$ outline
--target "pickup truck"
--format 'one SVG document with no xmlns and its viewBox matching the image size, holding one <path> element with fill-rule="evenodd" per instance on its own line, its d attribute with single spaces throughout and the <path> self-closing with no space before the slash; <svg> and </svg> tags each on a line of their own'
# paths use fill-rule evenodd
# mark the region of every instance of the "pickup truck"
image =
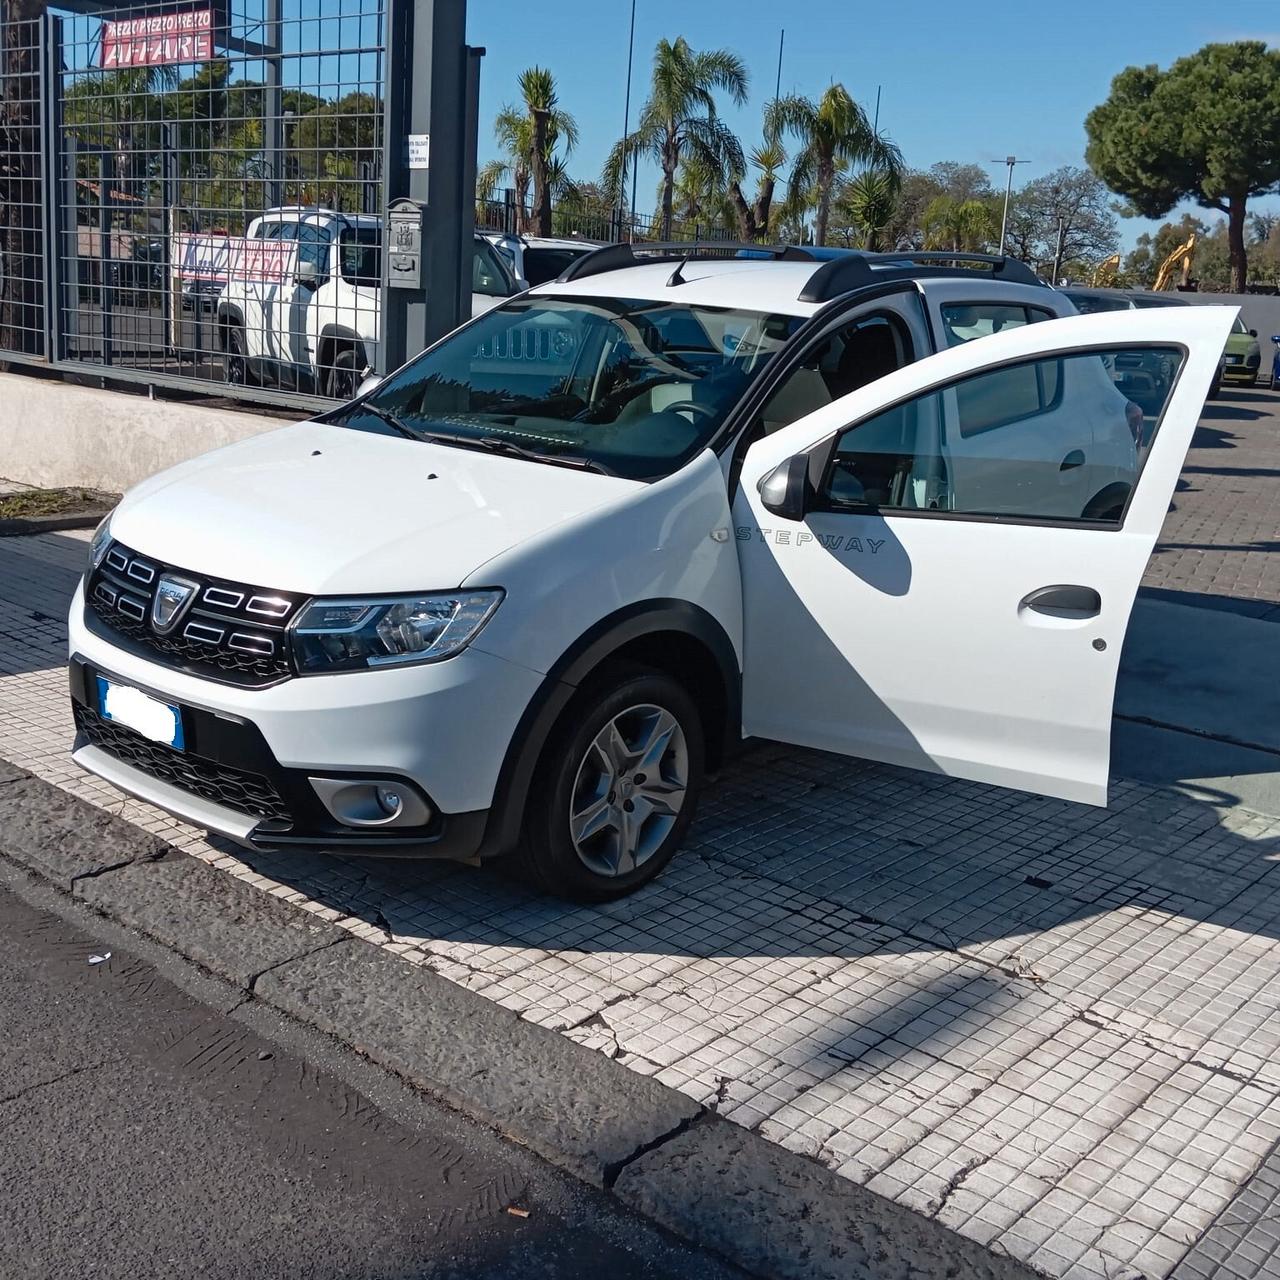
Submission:
<svg viewBox="0 0 1280 1280">
<path fill-rule="evenodd" d="M 379 337 L 381 263 L 383 236 L 381 217 L 347 214 L 326 208 L 293 206 L 268 209 L 249 224 L 246 239 L 288 242 L 295 246 L 288 259 L 291 267 L 282 279 L 269 273 L 233 275 L 223 287 L 217 305 L 217 342 L 223 358 L 226 380 L 233 385 L 276 385 L 342 400 L 350 399 L 375 361 Z M 472 315 L 478 315 L 519 291 L 519 284 L 506 262 L 486 239 L 476 235 L 472 263 Z"/>
</svg>

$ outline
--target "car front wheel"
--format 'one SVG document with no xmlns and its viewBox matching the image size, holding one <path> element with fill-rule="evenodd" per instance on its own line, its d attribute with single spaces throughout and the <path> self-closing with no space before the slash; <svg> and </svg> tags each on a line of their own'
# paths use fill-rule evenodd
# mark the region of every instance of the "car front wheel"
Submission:
<svg viewBox="0 0 1280 1280">
<path fill-rule="evenodd" d="M 324 391 L 328 397 L 345 403 L 355 398 L 360 383 L 360 370 L 358 366 L 356 352 L 352 350 L 346 350 L 338 353 L 327 372 Z"/>
<path fill-rule="evenodd" d="M 225 381 L 234 386 L 255 386 L 257 381 L 253 376 L 249 363 L 243 330 L 237 325 L 232 324 L 226 331 L 224 355 Z"/>
<path fill-rule="evenodd" d="M 656 877 L 675 854 L 692 819 L 704 768 L 704 737 L 699 711 L 683 687 L 666 674 L 642 668 L 619 668 L 581 694 L 546 747 L 535 780 L 520 861 L 532 880 L 545 890 L 577 901 L 601 901 L 625 895 Z"/>
</svg>

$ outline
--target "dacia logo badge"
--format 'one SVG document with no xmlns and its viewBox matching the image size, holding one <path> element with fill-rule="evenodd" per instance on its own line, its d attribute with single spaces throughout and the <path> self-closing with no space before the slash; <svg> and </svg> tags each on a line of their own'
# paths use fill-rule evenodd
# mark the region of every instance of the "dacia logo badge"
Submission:
<svg viewBox="0 0 1280 1280">
<path fill-rule="evenodd" d="M 173 575 L 163 574 L 159 579 L 151 605 L 150 620 L 153 631 L 160 635 L 167 635 L 172 632 L 182 619 L 193 601 L 198 590 L 198 584 Z"/>
</svg>

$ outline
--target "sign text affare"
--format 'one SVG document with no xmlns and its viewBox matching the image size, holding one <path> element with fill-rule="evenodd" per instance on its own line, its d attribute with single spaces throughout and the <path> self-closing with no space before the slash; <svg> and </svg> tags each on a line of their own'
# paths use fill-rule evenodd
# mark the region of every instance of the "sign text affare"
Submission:
<svg viewBox="0 0 1280 1280">
<path fill-rule="evenodd" d="M 101 32 L 101 67 L 107 69 L 209 61 L 213 55 L 213 18 L 211 9 L 194 10 L 117 20 L 103 20 Z"/>
</svg>

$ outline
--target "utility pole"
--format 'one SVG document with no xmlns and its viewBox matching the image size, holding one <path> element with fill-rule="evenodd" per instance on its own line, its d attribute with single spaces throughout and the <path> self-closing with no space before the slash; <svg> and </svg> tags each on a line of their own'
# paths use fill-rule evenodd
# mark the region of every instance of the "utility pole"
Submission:
<svg viewBox="0 0 1280 1280">
<path fill-rule="evenodd" d="M 636 0 L 632 0 L 631 7 L 629 44 L 624 113 L 624 129 L 622 141 L 622 161 L 619 174 L 618 211 L 618 234 L 621 239 L 622 225 L 626 215 L 626 187 L 627 167 L 629 159 L 627 148 L 630 130 L 630 102 L 634 48 L 634 36 Z M 627 237 L 629 241 L 634 239 L 634 219 Z"/>
<path fill-rule="evenodd" d="M 1009 154 L 1003 161 L 992 161 L 993 164 L 1004 164 L 1008 166 L 1008 177 L 998 252 L 1003 256 L 1007 227 L 1008 213 L 1015 165 L 1029 163 L 1029 160 L 1023 160 Z"/>
<path fill-rule="evenodd" d="M 1050 283 L 1056 287 L 1060 281 L 1065 247 L 1066 219 L 1059 215 L 1058 222 L 1058 230 L 1053 277 Z"/>
</svg>

